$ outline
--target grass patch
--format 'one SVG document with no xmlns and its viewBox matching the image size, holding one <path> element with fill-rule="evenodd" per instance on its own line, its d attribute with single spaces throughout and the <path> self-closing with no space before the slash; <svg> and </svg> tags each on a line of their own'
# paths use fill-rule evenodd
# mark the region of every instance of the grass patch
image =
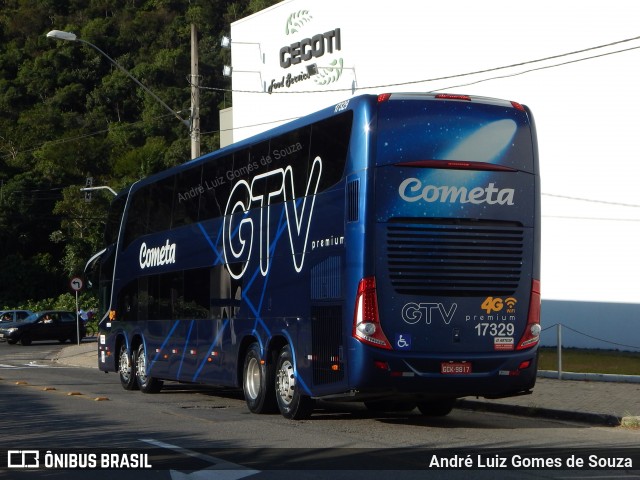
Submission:
<svg viewBox="0 0 640 480">
<path fill-rule="evenodd" d="M 562 371 L 567 372 L 612 374 L 625 375 L 640 375 L 640 353 L 611 350 L 587 349 L 565 348 L 562 351 Z M 540 353 L 538 367 L 541 370 L 550 370 L 557 371 L 557 349 L 554 347 L 544 347 L 539 349 Z"/>
</svg>

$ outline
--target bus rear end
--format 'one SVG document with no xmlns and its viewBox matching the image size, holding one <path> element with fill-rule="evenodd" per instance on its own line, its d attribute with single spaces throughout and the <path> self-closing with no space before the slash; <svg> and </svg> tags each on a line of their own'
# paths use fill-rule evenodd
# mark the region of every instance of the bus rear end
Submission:
<svg viewBox="0 0 640 480">
<path fill-rule="evenodd" d="M 537 347 L 540 330 L 540 193 L 536 137 L 532 115 L 526 107 L 513 102 L 464 96 L 394 94 L 378 98 L 375 167 L 371 169 L 374 188 L 369 194 L 373 203 L 366 234 L 376 240 L 370 267 L 371 274 L 361 280 L 354 314 L 353 337 L 367 349 L 360 372 L 370 372 L 358 380 L 364 393 L 419 399 L 419 405 L 447 411 L 455 398 L 466 396 L 502 397 L 527 393 L 535 385 Z"/>
</svg>

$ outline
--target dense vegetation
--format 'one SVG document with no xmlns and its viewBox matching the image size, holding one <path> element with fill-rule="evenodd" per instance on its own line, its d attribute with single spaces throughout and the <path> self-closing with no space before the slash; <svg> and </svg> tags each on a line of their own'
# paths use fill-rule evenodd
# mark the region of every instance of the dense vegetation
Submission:
<svg viewBox="0 0 640 480">
<path fill-rule="evenodd" d="M 110 195 L 102 191 L 93 193 L 89 202 L 80 191 L 90 176 L 94 185 L 107 185 L 117 190 L 142 177 L 190 159 L 189 129 L 97 51 L 82 43 L 47 39 L 49 30 L 66 30 L 99 47 L 186 119 L 190 114 L 190 34 L 192 22 L 199 31 L 199 68 L 201 91 L 200 109 L 203 153 L 218 148 L 218 109 L 230 106 L 229 81 L 220 74 L 223 64 L 229 62 L 229 52 L 218 47 L 222 34 L 228 34 L 230 23 L 278 2 L 267 0 L 239 0 L 231 2 L 215 0 L 89 0 L 0 0 L 0 307 L 43 307 L 67 302 L 69 277 L 81 273 L 88 258 L 102 247 L 102 232 Z M 85 295 L 85 304 L 94 301 Z"/>
</svg>

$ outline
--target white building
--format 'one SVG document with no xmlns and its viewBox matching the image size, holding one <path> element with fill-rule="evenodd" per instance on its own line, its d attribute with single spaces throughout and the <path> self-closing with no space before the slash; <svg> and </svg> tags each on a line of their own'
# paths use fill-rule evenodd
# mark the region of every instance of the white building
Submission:
<svg viewBox="0 0 640 480">
<path fill-rule="evenodd" d="M 543 0 L 525 5 L 506 0 L 430 2 L 419 0 L 373 3 L 363 0 L 287 0 L 231 25 L 233 109 L 225 112 L 224 142 L 237 141 L 358 94 L 400 91 L 445 91 L 502 98 L 526 104 L 532 109 L 537 123 L 543 185 L 543 237 L 542 252 L 543 326 L 561 323 L 607 341 L 596 348 L 623 348 L 616 344 L 640 347 L 640 191 L 636 184 L 640 179 L 640 155 L 634 146 L 640 132 L 640 96 L 636 93 L 640 80 L 640 41 L 634 0 L 611 0 L 605 3 Z M 603 308 L 582 308 L 590 301 Z"/>
</svg>

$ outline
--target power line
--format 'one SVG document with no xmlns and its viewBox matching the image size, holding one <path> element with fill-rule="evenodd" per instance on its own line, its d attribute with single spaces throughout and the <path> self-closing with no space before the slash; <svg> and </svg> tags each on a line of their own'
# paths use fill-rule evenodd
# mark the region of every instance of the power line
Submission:
<svg viewBox="0 0 640 480">
<path fill-rule="evenodd" d="M 378 89 L 432 82 L 482 74 L 553 60 L 626 43 L 638 40 L 640 40 L 640 36 L 638 36 L 605 44 L 565 53 L 528 61 L 470 72 L 426 79 L 362 87 L 358 87 L 357 90 L 374 89 Z M 494 77 L 480 80 L 463 85 L 452 86 L 443 88 L 453 88 L 496 79 L 519 75 L 538 70 L 553 68 L 573 63 L 602 57 L 615 54 L 622 53 L 640 48 L 639 46 L 591 56 L 583 58 L 552 65 L 545 66 L 499 77 Z M 275 91 L 268 94 L 295 94 L 322 93 L 352 91 L 351 87 L 347 88 L 322 90 L 288 91 Z M 238 90 L 213 87 L 206 87 L 199 85 L 198 88 L 217 91 L 243 93 L 267 93 L 262 91 L 252 90 Z"/>
<path fill-rule="evenodd" d="M 608 221 L 629 222 L 640 222 L 640 219 L 624 218 L 618 218 L 596 217 L 569 216 L 553 215 L 542 215 L 543 218 L 549 218 L 571 220 L 577 220 L 600 221 Z"/>
<path fill-rule="evenodd" d="M 632 204 L 617 202 L 606 201 L 586 198 L 575 197 L 564 195 L 553 194 L 547 193 L 542 193 L 543 196 L 547 196 L 556 198 L 569 199 L 567 200 L 581 201 L 608 205 L 629 207 L 636 208 L 640 208 L 640 205 L 636 204 Z"/>
<path fill-rule="evenodd" d="M 633 50 L 640 49 L 640 46 L 615 51 L 578 59 L 568 61 L 556 64 L 538 67 L 514 73 L 482 79 L 475 81 L 462 84 L 448 86 L 432 91 L 438 91 L 447 89 L 456 88 L 482 83 L 487 81 L 508 78 L 546 69 L 554 68 L 580 62 L 585 61 L 620 53 L 624 53 Z M 507 69 L 511 67 L 503 67 Z"/>
<path fill-rule="evenodd" d="M 481 74 L 552 60 L 634 41 L 640 40 L 640 36 L 630 38 L 570 52 L 514 64 L 447 76 L 427 79 L 358 88 L 359 90 L 370 89 L 378 89 L 444 80 Z M 553 68 L 569 64 L 639 49 L 638 46 L 564 62 L 559 64 L 549 65 L 507 75 L 482 79 L 462 85 L 444 87 L 437 90 L 440 90 L 475 84 L 492 80 L 520 75 L 538 70 Z M 26 150 L 20 150 L 16 154 L 33 152 L 48 144 L 60 144 L 75 141 L 109 132 L 110 128 L 74 137 L 45 142 L 39 146 Z M 229 129 L 205 132 L 201 135 L 216 133 L 223 131 L 234 130 L 279 123 L 292 120 L 299 117 L 283 119 Z M 277 91 L 273 94 L 321 93 L 347 91 L 352 92 L 351 88 L 343 89 L 295 91 Z M 200 89 L 226 92 L 247 93 L 266 93 L 259 91 L 237 90 L 196 85 Z M 0 159 L 15 156 L 14 154 L 0 155 Z M 125 125 L 129 126 L 145 122 L 141 120 Z M 170 115 L 164 115 L 154 118 L 154 120 L 160 119 Z M 638 207 L 639 205 L 618 204 L 618 205 Z M 188 76 L 187 83 L 192 86 Z M 595 200 L 582 199 L 586 201 L 597 201 Z"/>
</svg>

